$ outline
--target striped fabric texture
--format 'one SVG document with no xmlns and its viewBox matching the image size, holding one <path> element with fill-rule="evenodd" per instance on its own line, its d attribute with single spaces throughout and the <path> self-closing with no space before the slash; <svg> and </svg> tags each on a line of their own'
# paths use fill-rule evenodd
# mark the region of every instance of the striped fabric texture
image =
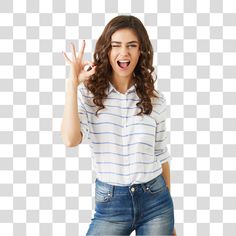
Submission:
<svg viewBox="0 0 236 236">
<path fill-rule="evenodd" d="M 159 98 L 152 98 L 153 110 L 151 114 L 139 116 L 135 115 L 140 111 L 136 104 L 139 100 L 136 91 L 135 85 L 132 85 L 125 94 L 118 92 L 110 81 L 107 91 L 108 96 L 103 103 L 105 108 L 99 111 L 98 117 L 94 114 L 98 108 L 93 102 L 93 95 L 82 82 L 78 87 L 78 112 L 80 120 L 80 125 L 83 136 L 81 144 L 89 144 L 91 151 L 91 155 L 93 162 L 93 167 L 96 173 L 96 177 L 101 181 L 114 185 L 127 186 L 146 182 L 154 178 L 162 173 L 162 168 L 161 164 L 172 159 L 168 151 L 166 144 L 167 137 L 165 121 L 167 112 L 166 100 L 162 92 L 158 91 Z"/>
</svg>

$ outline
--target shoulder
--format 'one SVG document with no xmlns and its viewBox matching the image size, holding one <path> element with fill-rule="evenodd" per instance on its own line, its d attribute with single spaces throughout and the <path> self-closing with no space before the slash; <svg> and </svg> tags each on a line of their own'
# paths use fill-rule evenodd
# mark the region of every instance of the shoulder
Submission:
<svg viewBox="0 0 236 236">
<path fill-rule="evenodd" d="M 80 95 L 87 96 L 91 95 L 91 93 L 87 88 L 83 82 L 79 84 L 77 90 Z"/>
<path fill-rule="evenodd" d="M 154 90 L 154 94 L 158 97 L 153 97 L 152 100 L 155 106 L 158 102 L 159 106 L 161 104 L 166 105 L 166 100 L 165 96 L 163 92 L 159 90 Z"/>
<path fill-rule="evenodd" d="M 78 91 L 81 93 L 85 91 L 83 90 L 87 88 L 85 86 L 84 83 L 80 83 L 78 86 Z"/>
</svg>

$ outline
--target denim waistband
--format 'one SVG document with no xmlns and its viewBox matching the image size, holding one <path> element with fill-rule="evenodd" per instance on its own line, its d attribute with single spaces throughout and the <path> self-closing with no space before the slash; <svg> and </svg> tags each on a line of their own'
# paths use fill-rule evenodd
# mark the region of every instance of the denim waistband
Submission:
<svg viewBox="0 0 236 236">
<path fill-rule="evenodd" d="M 157 181 L 162 181 L 163 186 L 165 183 L 165 181 L 161 173 L 160 175 L 159 175 L 151 180 L 145 183 L 135 184 L 134 184 L 127 186 L 123 186 L 113 185 L 103 182 L 96 178 L 95 183 L 96 184 L 97 184 L 106 188 L 106 189 L 110 189 L 111 190 L 115 189 L 119 191 L 124 191 L 128 190 L 133 187 L 139 188 L 143 188 L 144 191 L 147 187 L 148 187 L 153 183 Z"/>
</svg>

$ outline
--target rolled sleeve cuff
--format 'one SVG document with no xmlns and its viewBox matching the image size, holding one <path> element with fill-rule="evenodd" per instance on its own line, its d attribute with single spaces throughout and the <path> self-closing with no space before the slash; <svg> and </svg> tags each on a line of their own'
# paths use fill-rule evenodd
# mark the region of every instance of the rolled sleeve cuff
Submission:
<svg viewBox="0 0 236 236">
<path fill-rule="evenodd" d="M 169 154 L 171 153 L 169 153 L 167 148 L 161 150 L 155 151 L 155 155 L 156 157 L 160 162 L 162 164 L 168 161 L 170 162 L 172 159 L 171 155 Z"/>
</svg>

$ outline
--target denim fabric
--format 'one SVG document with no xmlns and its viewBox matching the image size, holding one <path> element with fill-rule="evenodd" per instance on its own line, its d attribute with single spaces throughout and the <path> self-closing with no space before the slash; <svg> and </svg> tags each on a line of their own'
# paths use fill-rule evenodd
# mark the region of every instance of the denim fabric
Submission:
<svg viewBox="0 0 236 236">
<path fill-rule="evenodd" d="M 130 235 L 135 229 L 136 235 L 171 235 L 174 227 L 174 210 L 172 198 L 162 175 L 162 174 L 146 183 L 138 184 L 134 184 L 130 186 L 116 186 L 105 183 L 97 179 L 95 181 L 95 213 L 88 230 L 86 236 L 95 235 L 101 235 L 105 236 L 112 235 Z"/>
</svg>

